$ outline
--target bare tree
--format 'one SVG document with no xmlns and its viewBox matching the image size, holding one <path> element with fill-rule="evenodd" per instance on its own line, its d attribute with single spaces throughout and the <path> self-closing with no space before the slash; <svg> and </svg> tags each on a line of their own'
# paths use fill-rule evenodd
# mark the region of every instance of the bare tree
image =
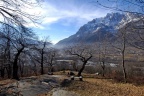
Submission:
<svg viewBox="0 0 144 96">
<path fill-rule="evenodd" d="M 18 26 L 27 22 L 27 20 L 29 20 L 33 22 L 35 22 L 36 18 L 38 18 L 38 15 L 37 17 L 33 15 L 35 14 L 30 14 L 23 10 L 23 9 L 28 7 L 29 6 L 39 6 L 38 3 L 40 0 L 35 0 L 31 1 L 25 0 L 1 0 L 0 3 L 0 14 L 3 20 L 2 19 L 1 23 L 5 23 L 10 25 L 13 26 L 13 25 Z"/>
<path fill-rule="evenodd" d="M 105 2 L 104 2 L 101 0 L 97 0 L 93 2 L 95 3 L 94 4 L 100 5 L 101 7 L 112 10 L 116 11 L 125 12 L 135 13 L 140 14 L 144 14 L 144 10 L 143 6 L 144 2 L 143 0 L 105 0 Z"/>
<path fill-rule="evenodd" d="M 85 45 L 80 44 L 78 45 L 77 45 L 67 48 L 66 53 L 70 54 L 71 55 L 77 56 L 79 59 L 79 60 L 83 62 L 82 66 L 78 72 L 78 74 L 76 75 L 81 76 L 81 74 L 85 68 L 85 66 L 89 60 L 93 57 L 92 52 L 93 52 L 91 48 L 89 47 L 91 46 Z"/>
<path fill-rule="evenodd" d="M 38 63 L 37 59 L 40 59 L 35 57 L 38 55 L 39 55 L 37 51 L 36 52 L 35 48 L 33 49 L 32 47 L 31 52 L 29 52 L 30 64 L 31 62 L 32 69 L 31 69 L 37 77 L 38 73 L 38 64 L 36 63 Z M 34 46 L 36 46 L 35 44 Z"/>
<path fill-rule="evenodd" d="M 29 41 L 28 40 L 33 37 L 34 34 L 33 34 L 31 30 L 22 25 L 21 27 L 20 25 L 20 29 L 14 34 L 14 38 L 11 39 L 11 41 L 12 45 L 15 50 L 13 51 L 15 51 L 13 61 L 13 79 L 15 79 L 19 80 L 18 71 L 18 60 L 21 54 L 25 49 L 26 48 L 27 48 L 31 45 Z"/>
<path fill-rule="evenodd" d="M 48 71 L 53 72 L 53 66 L 54 60 L 55 58 L 58 54 L 57 50 L 53 48 L 48 48 L 47 58 L 47 62 L 50 67 L 50 70 Z M 52 74 L 53 74 L 53 73 L 52 72 Z"/>
<path fill-rule="evenodd" d="M 99 53 L 99 63 L 103 71 L 102 74 L 103 78 L 105 75 L 105 71 L 106 65 L 105 65 L 107 58 L 108 52 L 108 48 L 109 44 L 107 36 L 106 35 L 104 39 L 99 41 L 99 45 L 98 49 Z"/>
<path fill-rule="evenodd" d="M 23 9 L 28 7 L 31 6 L 36 7 L 38 5 L 39 7 L 38 2 L 39 0 L 30 1 L 26 0 L 1 0 L 0 3 L 0 15 L 1 19 L 0 24 L 1 24 L 0 26 L 4 26 L 0 33 L 0 37 L 6 44 L 3 43 L 4 47 L 3 45 L 4 51 L 1 53 L 3 53 L 5 57 L 5 61 L 6 61 L 10 60 L 8 61 L 12 62 L 13 66 L 13 78 L 15 79 L 19 79 L 18 72 L 18 59 L 19 59 L 21 54 L 29 45 L 27 39 L 32 36 L 31 33 L 32 33 L 31 30 L 30 30 L 23 25 L 26 25 L 27 23 L 27 21 L 34 22 L 39 19 L 38 16 L 37 17 L 34 13 L 33 15 L 28 13 L 24 10 Z M 9 70 L 8 75 L 10 75 L 9 73 L 12 73 L 10 72 L 10 68 L 9 66 Z"/>
<path fill-rule="evenodd" d="M 11 72 L 11 66 L 10 62 L 11 58 L 11 53 L 10 38 L 11 34 L 12 35 L 10 26 L 6 24 L 2 24 L 4 25 L 1 25 L 0 34 L 1 42 L 0 43 L 2 50 L 1 48 L 1 52 L 2 58 L 1 57 L 2 62 L 1 65 L 2 63 L 1 69 L 2 67 L 1 71 L 2 69 L 1 73 L 3 74 L 2 77 L 4 77 L 4 73 L 5 69 L 7 70 L 8 78 L 10 78 Z"/>
<path fill-rule="evenodd" d="M 47 50 L 50 43 L 48 40 L 48 38 L 45 39 L 41 41 L 40 40 L 37 46 L 35 46 L 34 50 L 35 48 L 36 52 L 35 55 L 36 53 L 38 54 L 32 57 L 40 64 L 41 71 L 39 72 L 42 74 L 44 74 L 44 65 L 46 62 L 46 57 L 47 59 L 46 55 L 48 52 L 47 51 L 49 50 Z"/>
<path fill-rule="evenodd" d="M 29 69 L 31 68 L 26 66 L 30 65 L 32 66 L 32 65 L 30 57 L 30 51 L 31 51 L 33 50 L 29 49 L 29 46 L 31 45 L 27 46 L 25 50 L 23 50 L 23 51 L 20 55 L 18 59 L 18 65 L 20 76 L 22 77 L 27 74 L 25 74 L 25 70 L 26 68 Z M 27 51 L 27 49 L 28 49 L 28 50 Z M 31 70 L 31 72 L 32 72 L 32 71 Z"/>
<path fill-rule="evenodd" d="M 78 66 L 74 60 L 71 64 L 72 64 L 74 71 L 78 71 Z"/>
<path fill-rule="evenodd" d="M 129 33 L 129 37 L 128 42 L 131 46 L 139 49 L 144 50 L 144 19 L 142 18 L 137 21 L 134 21 L 129 24 L 130 26 L 126 29 L 129 31 L 128 35 Z"/>
<path fill-rule="evenodd" d="M 7 43 L 3 45 L 6 47 L 4 47 L 6 51 L 4 51 L 4 52 L 6 56 L 5 57 L 7 58 L 4 58 L 12 63 L 13 73 L 13 78 L 18 80 L 19 79 L 18 72 L 18 60 L 20 55 L 24 50 L 24 49 L 28 47 L 29 45 L 28 39 L 32 37 L 33 35 L 32 31 L 24 26 L 22 25 L 17 28 L 11 26 L 7 24 L 3 24 L 6 26 L 1 28 L 4 28 L 4 31 L 2 31 L 0 37 L 1 35 L 1 39 L 6 40 Z M 11 69 L 10 68 L 8 73 L 10 73 Z M 6 31 L 5 32 L 5 27 L 8 30 Z M 5 34 L 4 32 L 8 33 L 9 34 Z"/>
<path fill-rule="evenodd" d="M 125 56 L 126 48 L 128 45 L 127 41 L 128 39 L 128 33 L 127 29 L 129 26 L 129 24 L 127 24 L 127 25 L 120 29 L 119 30 L 116 34 L 115 36 L 115 40 L 116 38 L 115 42 L 113 42 L 112 46 L 119 51 L 121 55 L 122 65 L 123 71 L 124 81 L 127 82 L 127 76 L 125 64 Z"/>
</svg>

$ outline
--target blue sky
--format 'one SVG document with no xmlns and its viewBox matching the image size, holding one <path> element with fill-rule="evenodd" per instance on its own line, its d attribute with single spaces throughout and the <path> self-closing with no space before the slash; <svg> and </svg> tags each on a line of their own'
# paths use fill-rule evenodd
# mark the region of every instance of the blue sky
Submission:
<svg viewBox="0 0 144 96">
<path fill-rule="evenodd" d="M 70 36 L 76 33 L 82 25 L 86 24 L 89 21 L 93 20 L 93 19 L 106 16 L 106 14 L 116 10 L 111 10 L 101 7 L 103 6 L 98 6 L 98 4 L 96 4 L 96 0 L 45 0 L 42 3 L 41 7 L 37 8 L 32 8 L 32 10 L 28 10 L 30 14 L 35 12 L 42 15 L 41 16 L 44 18 L 41 18 L 41 24 L 37 24 L 37 26 L 32 25 L 34 24 L 29 24 L 29 26 L 33 27 L 34 31 L 40 38 L 47 37 L 49 36 L 50 41 L 55 44 L 56 43 L 60 40 L 61 40 Z M 132 0 L 99 0 L 100 2 L 101 3 L 107 6 L 112 7 L 117 7 L 121 9 L 122 8 L 123 10 L 138 11 L 141 9 L 135 7 L 137 7 L 136 3 L 135 5 L 132 5 L 134 1 L 131 3 L 128 2 Z"/>
<path fill-rule="evenodd" d="M 41 9 L 36 9 L 39 10 L 44 17 L 41 24 L 34 28 L 34 30 L 36 33 L 41 38 L 49 36 L 51 42 L 53 43 L 57 43 L 58 41 L 68 37 L 71 35 L 75 34 L 81 26 L 85 24 L 89 21 L 93 20 L 95 18 L 104 17 L 108 12 L 109 14 L 110 10 L 106 10 L 102 8 L 98 7 L 92 2 L 94 0 L 45 0 L 45 1 L 41 7 Z"/>
</svg>

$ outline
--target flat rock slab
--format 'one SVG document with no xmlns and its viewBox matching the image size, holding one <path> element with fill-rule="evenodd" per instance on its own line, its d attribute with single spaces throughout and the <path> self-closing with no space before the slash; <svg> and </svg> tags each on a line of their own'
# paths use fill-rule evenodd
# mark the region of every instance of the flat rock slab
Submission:
<svg viewBox="0 0 144 96">
<path fill-rule="evenodd" d="M 20 96 L 17 94 L 21 94 L 23 96 L 37 96 L 37 95 L 45 93 L 50 91 L 54 88 L 56 88 L 60 86 L 59 78 L 56 74 L 56 76 L 52 75 L 52 76 L 47 75 L 43 75 L 38 77 L 34 76 L 30 77 L 21 79 L 20 81 L 16 81 L 12 83 L 1 86 L 2 87 L 1 89 L 0 96 Z M 61 96 L 63 96 L 62 94 Z M 4 93 L 1 93 L 2 92 Z"/>
<path fill-rule="evenodd" d="M 54 91 L 52 95 L 53 96 L 79 96 L 79 95 L 73 92 L 71 92 L 63 90 L 59 89 L 61 90 Z"/>
</svg>

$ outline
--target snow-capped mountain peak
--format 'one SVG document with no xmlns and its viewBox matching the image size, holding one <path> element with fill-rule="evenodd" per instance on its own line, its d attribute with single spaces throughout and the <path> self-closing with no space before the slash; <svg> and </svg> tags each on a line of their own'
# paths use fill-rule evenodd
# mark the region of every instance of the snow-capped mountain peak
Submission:
<svg viewBox="0 0 144 96">
<path fill-rule="evenodd" d="M 95 42 L 99 40 L 99 38 L 103 38 L 105 34 L 110 33 L 118 32 L 116 31 L 121 28 L 127 24 L 128 23 L 134 21 L 139 20 L 139 17 L 142 17 L 136 14 L 128 13 L 123 14 L 121 13 L 108 13 L 105 17 L 97 18 L 94 19 L 81 27 L 80 28 L 77 32 L 77 33 L 65 39 L 58 42 L 58 44 L 68 44 L 81 42 L 85 42 L 90 43 Z"/>
</svg>

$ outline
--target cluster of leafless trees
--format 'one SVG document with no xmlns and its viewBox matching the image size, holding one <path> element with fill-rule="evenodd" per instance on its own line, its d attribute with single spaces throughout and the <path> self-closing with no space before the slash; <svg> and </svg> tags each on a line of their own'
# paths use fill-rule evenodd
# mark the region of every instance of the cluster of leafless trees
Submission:
<svg viewBox="0 0 144 96">
<path fill-rule="evenodd" d="M 105 71 L 104 73 L 106 66 L 105 62 L 109 62 L 110 58 L 109 60 L 110 54 L 116 55 L 117 53 L 120 54 L 121 66 L 122 66 L 123 76 L 124 81 L 127 82 L 127 78 L 126 60 L 126 55 L 130 48 L 136 48 L 135 52 L 136 51 L 140 51 L 143 52 L 144 50 L 144 15 L 143 17 L 144 11 L 144 1 L 142 0 L 106 0 L 106 2 L 104 2 L 101 0 L 97 0 L 93 2 L 96 4 L 102 7 L 107 9 L 111 9 L 115 11 L 125 12 L 137 14 L 140 17 L 136 19 L 138 20 L 125 21 L 126 24 L 122 24 L 123 26 L 119 28 L 118 32 L 113 34 L 114 38 L 112 38 L 112 40 L 109 38 L 108 37 L 109 34 L 106 35 L 104 39 L 99 38 L 99 42 L 96 42 L 93 47 L 88 45 L 88 47 L 87 48 L 81 44 L 77 46 L 70 47 L 67 51 L 69 54 L 77 56 L 83 63 L 83 64 L 78 73 L 78 75 L 81 75 L 81 73 L 84 69 L 88 61 L 97 55 L 96 58 L 98 58 L 99 63 L 103 71 L 102 74 L 104 77 Z M 134 10 L 137 9 L 139 10 Z M 111 6 L 112 5 L 114 6 Z M 122 5 L 124 6 L 121 6 Z"/>
<path fill-rule="evenodd" d="M 138 20 L 132 20 L 131 22 L 127 22 L 127 23 L 124 27 L 120 28 L 118 33 L 116 34 L 116 38 L 117 38 L 115 42 L 114 41 L 114 45 L 113 47 L 115 48 L 121 53 L 122 63 L 124 78 L 125 82 L 127 82 L 127 75 L 125 65 L 125 57 L 126 51 L 128 48 L 126 47 L 131 46 L 137 48 L 141 50 L 144 50 L 143 47 L 144 49 L 144 21 L 143 23 L 144 17 L 143 18 L 144 10 L 144 5 L 143 7 L 144 1 L 142 0 L 107 0 L 108 3 L 112 3 L 113 5 L 112 7 L 103 3 L 99 0 L 97 0 L 97 4 L 105 8 L 112 9 L 116 11 L 126 12 L 130 13 L 134 13 L 141 16 L 140 17 Z M 123 6 L 120 5 L 122 4 Z"/>
<path fill-rule="evenodd" d="M 97 53 L 98 54 L 99 62 L 103 70 L 103 75 L 104 77 L 105 63 L 106 62 L 107 62 L 108 55 L 110 52 L 115 53 L 114 50 L 117 50 L 118 53 L 121 54 L 121 65 L 122 63 L 124 81 L 127 82 L 127 75 L 125 65 L 125 55 L 127 50 L 129 50 L 129 47 L 133 47 L 138 49 L 136 50 L 140 50 L 143 51 L 144 45 L 144 16 L 143 18 L 144 10 L 144 5 L 143 7 L 144 1 L 142 0 L 107 0 L 104 2 L 101 0 L 97 0 L 93 2 L 93 3 L 104 8 L 116 11 L 132 13 L 136 14 L 140 16 L 137 20 L 127 21 L 126 20 L 126 24 L 122 27 L 119 27 L 119 29 L 117 33 L 113 34 L 114 37 L 113 40 L 111 40 L 107 37 L 109 36 L 103 36 L 105 37 L 103 40 L 99 38 L 99 42 L 97 42 L 93 48 L 90 48 L 90 45 L 87 49 L 85 46 L 88 46 L 82 44 L 71 47 L 70 46 L 68 50 L 67 48 L 67 53 L 78 57 L 83 63 L 83 64 L 78 73 L 78 75 L 81 75 L 81 72 L 84 70 L 85 66 L 90 59 Z M 97 50 L 93 50 L 94 47 Z M 95 53 L 94 51 L 99 51 Z M 137 9 L 139 10 L 134 10 Z M 111 6 L 112 5 L 114 6 Z M 89 51 L 90 50 L 92 51 Z"/>
<path fill-rule="evenodd" d="M 19 79 L 19 75 L 23 76 L 25 70 L 24 68 L 32 66 L 31 67 L 35 74 L 37 74 L 37 68 L 40 67 L 40 74 L 44 74 L 44 66 L 49 65 L 51 69 L 50 71 L 52 71 L 53 63 L 53 59 L 54 59 L 56 55 L 56 50 L 53 48 L 49 46 L 51 45 L 47 40 L 43 41 L 39 41 L 35 39 L 33 32 L 29 29 L 23 26 L 20 26 L 19 31 L 18 29 L 14 29 L 7 25 L 3 25 L 0 33 L 1 43 L 0 41 L 1 47 L 0 45 L 1 53 L 0 52 L 1 60 L 1 66 L 0 73 L 1 71 L 1 76 L 4 77 L 5 71 L 6 68 L 9 79 L 11 76 L 12 75 L 12 78 L 17 79 Z M 12 71 L 12 74 L 11 73 Z"/>
<path fill-rule="evenodd" d="M 53 60 L 54 59 L 56 52 L 56 50 L 52 48 L 51 49 L 47 40 L 42 41 L 38 41 L 36 38 L 36 36 L 31 29 L 26 27 L 29 21 L 36 23 L 37 16 L 26 13 L 23 9 L 24 8 L 30 6 L 37 6 L 39 1 L 38 0 L 34 2 L 26 0 L 1 0 L 0 3 L 0 19 L 1 17 L 0 24 L 0 74 L 2 78 L 4 78 L 6 74 L 8 78 L 19 79 L 20 75 L 23 76 L 25 72 L 23 71 L 27 70 L 24 68 L 31 68 L 37 75 L 37 66 L 40 65 L 41 72 L 39 73 L 44 74 L 43 66 L 46 64 L 51 66 L 51 70 L 52 72 Z"/>
<path fill-rule="evenodd" d="M 29 67 L 31 66 L 35 74 L 37 74 L 37 68 L 40 67 L 41 72 L 39 73 L 44 74 L 44 69 L 43 69 L 46 64 L 51 66 L 51 70 L 49 71 L 52 71 L 53 61 L 56 55 L 56 50 L 49 45 L 51 45 L 47 40 L 41 41 L 36 40 L 34 33 L 29 29 L 23 26 L 19 26 L 19 28 L 18 29 L 14 29 L 14 28 L 8 25 L 3 25 L 1 26 L 0 39 L 0 44 L 1 54 L 0 52 L 1 59 L 1 63 L 0 67 L 1 77 L 4 77 L 5 73 L 5 69 L 7 70 L 7 74 L 9 78 L 12 76 L 12 78 L 17 79 L 19 79 L 20 72 L 23 77 L 24 71 L 24 68 Z M 12 74 L 11 73 L 12 71 Z"/>
<path fill-rule="evenodd" d="M 86 64 L 93 59 L 95 59 L 94 62 L 99 62 L 99 64 L 101 67 L 103 71 L 102 74 L 102 76 L 105 76 L 105 73 L 106 63 L 111 61 L 111 62 L 115 61 L 119 62 L 119 65 L 121 65 L 123 74 L 124 81 L 127 82 L 127 78 L 126 60 L 126 55 L 128 51 L 132 51 L 136 52 L 133 54 L 136 55 L 138 51 L 143 52 L 144 44 L 144 33 L 143 28 L 140 27 L 144 25 L 143 21 L 143 17 L 142 20 L 140 17 L 140 20 L 132 22 L 127 22 L 127 24 L 119 29 L 118 32 L 114 33 L 112 38 L 108 38 L 108 34 L 105 35 L 103 39 L 99 38 L 101 39 L 97 42 L 93 44 L 87 44 L 83 43 L 79 44 L 76 44 L 65 49 L 65 52 L 70 55 L 77 57 L 82 63 L 81 69 L 80 67 L 78 70 L 78 76 L 81 76 L 81 74 L 85 68 Z M 111 59 L 117 55 L 120 61 L 119 61 L 115 59 Z M 132 61 L 135 58 L 131 58 Z M 130 49 L 133 48 L 134 48 L 134 50 Z"/>
</svg>

